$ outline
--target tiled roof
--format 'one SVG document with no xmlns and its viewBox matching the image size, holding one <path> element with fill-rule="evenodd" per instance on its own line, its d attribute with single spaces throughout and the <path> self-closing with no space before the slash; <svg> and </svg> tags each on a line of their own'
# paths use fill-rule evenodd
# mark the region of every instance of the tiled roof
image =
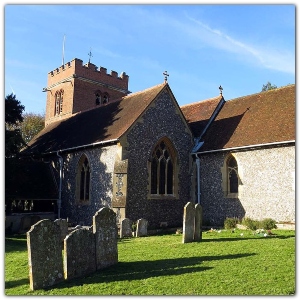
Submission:
<svg viewBox="0 0 300 300">
<path fill-rule="evenodd" d="M 117 139 L 125 133 L 144 111 L 148 106 L 156 97 L 168 84 L 163 83 L 148 89 L 122 97 L 119 101 L 115 101 L 107 105 L 87 111 L 79 113 L 67 119 L 50 124 L 43 129 L 37 136 L 33 138 L 28 145 L 22 152 L 23 155 L 53 152 L 66 149 L 73 148 L 85 145 Z"/>
<path fill-rule="evenodd" d="M 259 93 L 237 98 L 226 102 L 215 120 L 211 125 L 203 137 L 204 144 L 199 152 L 213 150 L 264 144 L 289 141 L 295 140 L 295 102 L 296 98 L 295 91 L 295 84 Z"/>
<path fill-rule="evenodd" d="M 43 162 L 39 162 L 30 160 L 25 160 L 5 159 L 5 197 L 10 198 L 27 200 L 31 199 L 42 200 L 53 200 L 58 199 L 58 190 L 52 174 L 50 168 L 49 164 Z"/>
<path fill-rule="evenodd" d="M 213 113 L 222 98 L 221 94 L 217 97 L 190 104 L 185 105 L 180 107 L 195 137 L 199 137 Z"/>
</svg>

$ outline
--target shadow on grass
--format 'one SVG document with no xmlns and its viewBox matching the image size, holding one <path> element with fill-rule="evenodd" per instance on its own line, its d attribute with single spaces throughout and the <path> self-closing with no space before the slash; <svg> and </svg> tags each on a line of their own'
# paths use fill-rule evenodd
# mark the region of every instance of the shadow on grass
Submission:
<svg viewBox="0 0 300 300">
<path fill-rule="evenodd" d="M 275 239 L 273 238 L 280 239 L 286 239 L 291 238 L 296 236 L 294 235 L 284 236 L 280 236 L 272 235 L 270 236 L 265 237 L 263 236 L 243 237 L 237 237 L 227 238 L 229 237 L 224 238 L 220 237 L 216 238 L 213 237 L 209 238 L 208 237 L 201 240 L 201 243 L 210 242 L 221 242 L 236 241 L 247 240 L 266 239 Z"/>
<path fill-rule="evenodd" d="M 10 252 L 19 251 L 27 251 L 27 239 L 26 235 L 18 235 L 14 236 L 11 236 L 5 237 L 5 251 L 6 253 Z"/>
<path fill-rule="evenodd" d="M 21 279 L 15 280 L 5 281 L 5 289 L 9 289 L 17 287 L 17 286 L 28 285 L 30 284 L 29 279 L 30 278 L 23 278 Z"/>
<path fill-rule="evenodd" d="M 203 262 L 228 259 L 229 260 L 236 259 L 256 255 L 256 253 L 248 253 L 244 254 L 225 255 L 215 256 L 205 256 L 193 257 L 170 259 L 166 259 L 151 261 L 121 262 L 104 270 L 100 270 L 84 278 L 69 280 L 71 281 L 66 281 L 55 286 L 57 289 L 88 284 L 99 283 L 107 283 L 121 281 L 144 280 L 152 277 L 167 276 L 173 276 L 191 273 L 198 273 L 212 269 L 212 267 L 202 267 L 200 266 Z"/>
</svg>

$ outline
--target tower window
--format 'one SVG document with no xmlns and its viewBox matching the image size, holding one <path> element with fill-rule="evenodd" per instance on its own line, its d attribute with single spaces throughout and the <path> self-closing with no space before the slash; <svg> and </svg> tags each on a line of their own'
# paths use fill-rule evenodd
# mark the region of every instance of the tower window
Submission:
<svg viewBox="0 0 300 300">
<path fill-rule="evenodd" d="M 103 104 L 107 104 L 109 101 L 109 96 L 106 92 L 103 97 Z"/>
<path fill-rule="evenodd" d="M 96 95 L 96 105 L 100 105 L 101 103 L 101 92 L 97 91 L 99 92 L 96 92 L 95 97 Z"/>
<path fill-rule="evenodd" d="M 58 115 L 62 113 L 63 109 L 63 97 L 64 91 L 62 90 L 55 92 L 55 115 Z"/>
</svg>

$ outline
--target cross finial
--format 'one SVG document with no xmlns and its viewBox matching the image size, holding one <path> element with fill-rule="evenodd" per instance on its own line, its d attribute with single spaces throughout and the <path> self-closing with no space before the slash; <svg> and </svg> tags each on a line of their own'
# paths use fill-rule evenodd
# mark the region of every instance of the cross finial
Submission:
<svg viewBox="0 0 300 300">
<path fill-rule="evenodd" d="M 221 85 L 219 87 L 220 93 L 222 96 L 222 93 L 223 89 Z"/>
<path fill-rule="evenodd" d="M 162 74 L 165 75 L 164 82 L 167 83 L 167 77 L 170 75 L 166 72 L 168 71 L 166 71 Z"/>
<path fill-rule="evenodd" d="M 90 64 L 90 60 L 92 56 L 91 50 L 90 48 L 90 53 L 89 51 L 88 55 L 90 58 L 89 57 L 89 62 Z"/>
</svg>

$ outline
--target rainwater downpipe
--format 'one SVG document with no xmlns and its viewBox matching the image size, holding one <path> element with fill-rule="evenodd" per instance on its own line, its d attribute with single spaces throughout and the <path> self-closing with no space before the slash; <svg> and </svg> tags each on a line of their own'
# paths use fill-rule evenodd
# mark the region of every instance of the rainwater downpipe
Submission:
<svg viewBox="0 0 300 300">
<path fill-rule="evenodd" d="M 62 184 L 62 172 L 63 164 L 63 160 L 62 156 L 60 156 L 58 152 L 57 150 L 57 155 L 59 158 L 59 195 L 57 203 L 58 205 L 58 219 L 60 219 L 61 204 L 61 200 Z"/>
<path fill-rule="evenodd" d="M 197 153 L 195 155 L 196 159 L 197 175 L 197 203 L 200 204 L 200 192 L 201 194 L 200 187 L 200 159 Z"/>
</svg>

